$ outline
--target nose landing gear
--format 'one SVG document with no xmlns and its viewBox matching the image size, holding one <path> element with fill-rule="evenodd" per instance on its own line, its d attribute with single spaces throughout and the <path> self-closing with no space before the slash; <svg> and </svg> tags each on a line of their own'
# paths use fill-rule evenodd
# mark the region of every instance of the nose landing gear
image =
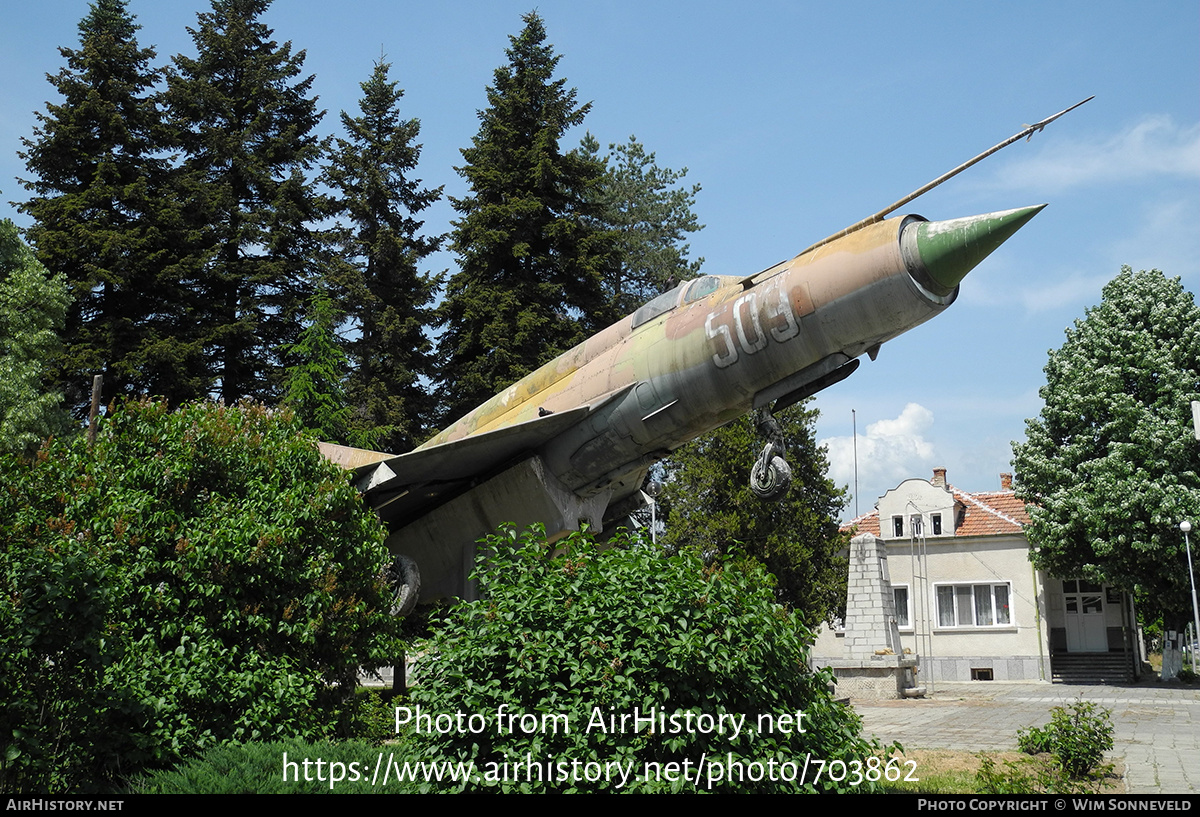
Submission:
<svg viewBox="0 0 1200 817">
<path fill-rule="evenodd" d="M 750 479 L 750 487 L 755 496 L 764 501 L 780 501 L 787 492 L 792 479 L 792 471 L 785 459 L 786 447 L 782 431 L 778 423 L 769 411 L 762 411 L 758 417 L 758 431 L 769 439 L 752 467 Z"/>
</svg>

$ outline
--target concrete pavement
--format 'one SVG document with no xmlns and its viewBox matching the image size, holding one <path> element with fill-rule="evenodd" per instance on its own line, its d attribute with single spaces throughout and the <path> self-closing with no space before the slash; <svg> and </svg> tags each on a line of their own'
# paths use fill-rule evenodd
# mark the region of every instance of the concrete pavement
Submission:
<svg viewBox="0 0 1200 817">
<path fill-rule="evenodd" d="M 1115 748 L 1105 758 L 1124 758 L 1127 790 L 1132 793 L 1193 794 L 1200 792 L 1200 688 L 1150 682 L 1127 686 L 1071 685 L 1040 683 L 977 682 L 938 683 L 933 694 L 925 699 L 898 701 L 851 701 L 864 722 L 865 730 L 886 742 L 899 741 L 907 748 L 982 750 L 1016 750 L 1017 728 L 1048 724 L 1051 707 L 1069 704 L 1080 696 L 1112 710 Z"/>
</svg>

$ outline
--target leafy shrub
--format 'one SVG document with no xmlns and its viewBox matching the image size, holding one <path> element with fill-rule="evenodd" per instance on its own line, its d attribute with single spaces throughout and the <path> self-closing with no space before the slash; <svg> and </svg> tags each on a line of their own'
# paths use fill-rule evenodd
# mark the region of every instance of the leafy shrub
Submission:
<svg viewBox="0 0 1200 817">
<path fill-rule="evenodd" d="M 290 736 L 321 738 L 337 729 L 360 666 L 372 668 L 391 662 L 398 626 L 380 570 L 386 560 L 382 527 L 339 470 L 324 460 L 290 415 L 250 404 L 229 407 L 202 402 L 172 412 L 161 402 L 131 402 L 105 420 L 92 450 L 81 439 L 44 446 L 33 461 L 0 458 L 0 665 L 0 687 L 7 691 L 0 707 L 0 790 L 80 791 L 112 786 L 112 780 L 224 741 L 262 740 Z"/>
<path fill-rule="evenodd" d="M 1036 780 L 1010 761 L 1005 761 L 1005 771 L 998 771 L 995 762 L 991 757 L 981 753 L 979 757 L 981 765 L 975 776 L 976 786 L 975 793 L 996 795 L 1007 794 L 1028 794 L 1038 792 Z"/>
<path fill-rule="evenodd" d="M 1018 746 L 1021 751 L 1027 754 L 1034 755 L 1053 752 L 1053 739 L 1049 728 L 1032 727 L 1018 729 L 1017 736 Z"/>
<path fill-rule="evenodd" d="M 807 668 L 809 632 L 774 600 L 768 576 L 759 567 L 727 571 L 720 563 L 706 567 L 700 556 L 685 549 L 667 558 L 639 539 L 619 534 L 602 550 L 589 535 L 573 534 L 549 547 L 540 531 L 508 531 L 484 541 L 489 557 L 476 572 L 482 599 L 455 607 L 414 673 L 418 678 L 405 717 L 409 756 L 424 761 L 474 763 L 478 776 L 466 782 L 418 785 L 422 790 L 579 791 L 754 791 L 873 790 L 881 777 L 880 746 L 861 737 L 859 717 L 831 696 L 831 674 Z M 747 716 L 740 734 L 684 728 L 686 717 Z M 804 732 L 758 729 L 758 715 L 793 716 L 802 711 Z M 435 721 L 413 722 L 417 706 L 426 718 L 479 716 L 476 725 L 438 731 Z M 666 730 L 619 719 L 639 713 L 666 717 Z M 634 773 L 624 784 L 608 775 L 609 763 L 631 764 Z M 802 784 L 798 770 L 809 756 L 828 764 L 818 783 L 813 763 Z M 643 776 L 646 763 L 679 764 L 659 767 L 661 778 Z M 691 779 L 671 778 L 670 769 L 690 771 Z M 515 716 L 511 722 L 496 717 L 501 710 Z M 587 780 L 589 761 L 597 779 Z"/>
<path fill-rule="evenodd" d="M 348 734 L 354 739 L 375 744 L 382 744 L 395 738 L 395 725 L 394 705 L 402 704 L 403 700 L 393 696 L 389 690 L 361 689 L 346 703 L 345 719 L 348 723 Z"/>
<path fill-rule="evenodd" d="M 1023 766 L 1006 760 L 1003 771 L 997 770 L 994 759 L 980 754 L 981 765 L 975 777 L 974 793 L 994 795 L 1055 793 L 1060 794 L 1085 793 L 1093 790 L 1086 781 L 1074 780 L 1052 765 L 1040 764 L 1036 761 L 1031 761 Z"/>
<path fill-rule="evenodd" d="M 370 776 L 380 755 L 401 764 L 407 759 L 400 746 L 395 745 L 395 719 L 393 702 L 385 691 L 359 689 L 344 705 L 343 716 L 348 722 L 352 739 L 336 742 L 299 739 L 219 745 L 208 748 L 193 758 L 184 759 L 169 769 L 150 771 L 135 778 L 129 786 L 130 793 L 167 794 L 282 794 L 402 792 L 407 783 L 384 787 L 373 785 Z M 319 768 L 314 764 L 320 759 L 325 766 Z"/>
<path fill-rule="evenodd" d="M 1055 756 L 1064 773 L 1073 778 L 1083 778 L 1096 769 L 1103 757 L 1103 753 L 1113 748 L 1111 710 L 1079 699 L 1068 707 L 1054 707 L 1051 711 L 1051 722 L 1045 727 L 1018 731 L 1018 744 L 1022 751 L 1031 754 L 1050 752 Z"/>
<path fill-rule="evenodd" d="M 380 751 L 379 747 L 360 741 L 310 743 L 302 740 L 291 740 L 218 746 L 207 749 L 197 757 L 183 762 L 173 769 L 150 772 L 131 784 L 130 791 L 136 794 L 271 794 L 373 793 L 381 790 L 370 785 L 370 774 L 374 767 L 372 760 Z"/>
</svg>

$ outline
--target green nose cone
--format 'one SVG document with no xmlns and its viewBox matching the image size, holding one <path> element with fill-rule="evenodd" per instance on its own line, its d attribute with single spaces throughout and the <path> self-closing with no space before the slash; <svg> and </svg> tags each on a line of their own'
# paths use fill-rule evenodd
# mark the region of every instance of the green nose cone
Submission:
<svg viewBox="0 0 1200 817">
<path fill-rule="evenodd" d="M 906 229 L 914 232 L 916 253 L 924 270 L 923 282 L 938 295 L 948 295 L 971 270 L 1047 205 L 1035 206 L 943 221 L 917 223 Z"/>
</svg>

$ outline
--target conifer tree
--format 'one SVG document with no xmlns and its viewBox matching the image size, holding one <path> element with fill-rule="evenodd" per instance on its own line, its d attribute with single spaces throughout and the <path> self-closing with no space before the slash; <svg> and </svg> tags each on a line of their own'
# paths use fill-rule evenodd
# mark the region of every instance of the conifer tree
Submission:
<svg viewBox="0 0 1200 817">
<path fill-rule="evenodd" d="M 411 176 L 419 160 L 421 146 L 415 142 L 421 125 L 417 119 L 401 119 L 398 103 L 404 92 L 389 78 L 390 64 L 380 60 L 367 81 L 362 83 L 361 116 L 340 115 L 348 138 L 337 139 L 321 178 L 333 191 L 333 212 L 340 217 L 332 236 L 342 265 L 334 274 L 347 295 L 343 306 L 358 337 L 348 344 L 351 372 L 345 391 L 354 412 L 350 422 L 377 447 L 400 454 L 420 442 L 436 419 L 429 381 L 435 368 L 432 343 L 424 331 L 434 322 L 433 301 L 441 278 L 420 272 L 419 263 L 439 247 L 441 238 L 418 235 L 424 223 L 415 217 L 439 199 L 442 188 L 428 189 Z"/>
<path fill-rule="evenodd" d="M 338 344 L 334 329 L 333 305 L 322 287 L 316 291 L 309 301 L 309 324 L 302 332 L 297 342 L 287 349 L 288 356 L 293 362 L 288 371 L 283 402 L 293 410 L 302 424 L 316 434 L 320 440 L 342 444 L 350 443 L 349 432 L 350 409 L 347 404 L 345 389 L 348 360 Z"/>
<path fill-rule="evenodd" d="M 64 327 L 65 353 L 57 364 L 55 377 L 71 405 L 85 413 L 93 374 L 104 375 L 104 402 L 119 394 L 153 392 L 177 401 L 196 396 L 199 390 L 197 349 L 179 338 L 185 292 L 174 270 L 173 199 L 165 190 L 170 165 L 163 152 L 163 125 L 154 88 L 161 74 L 152 64 L 156 52 L 137 45 L 137 26 L 124 0 L 96 0 L 79 25 L 80 48 L 60 48 L 67 65 L 49 80 L 63 100 L 49 103 L 32 138 L 23 140 L 26 150 L 21 154 L 32 177 L 23 185 L 35 195 L 19 207 L 35 220 L 27 235 L 46 268 L 67 278 L 73 299 Z"/>
<path fill-rule="evenodd" d="M 795 610 L 810 627 L 842 610 L 845 600 L 846 564 L 842 553 L 849 537 L 839 532 L 837 519 L 846 501 L 846 492 L 829 481 L 826 451 L 816 445 L 814 427 L 818 412 L 807 401 L 775 416 L 782 430 L 793 479 L 786 495 L 779 502 L 761 501 L 753 495 L 748 485 L 751 467 L 765 440 L 756 431 L 753 415 L 745 416 L 673 452 L 664 463 L 662 506 L 667 520 L 659 541 L 677 547 L 688 547 L 757 561 L 776 577 L 775 597 Z"/>
<path fill-rule="evenodd" d="M 168 78 L 167 100 L 182 154 L 179 196 L 189 204 L 191 274 L 201 298 L 196 317 L 207 365 L 218 395 L 230 403 L 246 396 L 263 399 L 277 397 L 284 376 L 279 351 L 295 341 L 318 270 L 318 239 L 310 224 L 319 216 L 317 195 L 307 174 L 319 161 L 324 146 L 313 132 L 323 115 L 310 95 L 313 76 L 299 79 L 306 54 L 271 40 L 273 32 L 260 20 L 271 0 L 212 0 L 212 12 L 198 14 L 198 28 L 189 29 L 197 50 L 197 57 L 176 56 Z"/>
<path fill-rule="evenodd" d="M 678 283 L 698 275 L 704 259 L 688 260 L 687 234 L 703 229 L 692 209 L 701 185 L 681 186 L 688 171 L 684 168 L 678 171 L 658 166 L 655 155 L 632 135 L 627 143 L 609 145 L 609 152 L 604 159 L 606 170 L 603 182 L 593 193 L 603 223 L 614 232 L 620 263 L 609 267 L 603 284 L 611 322 L 631 313 L 644 303 Z M 584 139 L 582 150 L 586 155 L 599 158 L 599 142 L 590 134 Z"/>
<path fill-rule="evenodd" d="M 450 244 L 459 257 L 460 270 L 450 279 L 439 317 L 446 328 L 440 340 L 442 368 L 439 379 L 450 420 L 584 339 L 588 331 L 598 328 L 606 312 L 602 290 L 604 272 L 613 261 L 612 235 L 595 216 L 591 193 L 604 177 L 603 163 L 576 150 L 562 151 L 560 143 L 568 129 L 581 124 L 591 105 L 576 103 L 576 91 L 554 76 L 559 57 L 552 52 L 541 17 L 532 12 L 524 16 L 525 27 L 507 50 L 509 63 L 497 69 L 487 93 L 489 107 L 479 113 L 481 125 L 471 147 L 461 150 L 466 163 L 457 170 L 470 183 L 469 195 L 451 201 L 462 217 L 455 222 Z"/>
</svg>

